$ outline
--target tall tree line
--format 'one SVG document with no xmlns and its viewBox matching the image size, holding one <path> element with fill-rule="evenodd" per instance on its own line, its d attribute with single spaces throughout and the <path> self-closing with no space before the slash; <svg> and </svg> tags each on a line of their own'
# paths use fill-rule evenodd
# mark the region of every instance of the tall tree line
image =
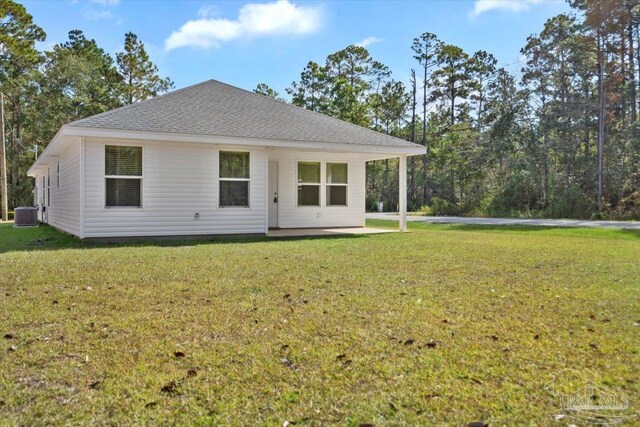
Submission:
<svg viewBox="0 0 640 427">
<path fill-rule="evenodd" d="M 286 90 L 294 104 L 427 146 L 427 155 L 409 162 L 409 208 L 435 214 L 459 214 L 529 216 L 640 218 L 640 134 L 638 130 L 638 85 L 640 81 L 640 0 L 570 0 L 572 12 L 549 19 L 538 34 L 530 36 L 521 51 L 523 57 L 521 75 L 516 76 L 500 66 L 492 54 L 485 51 L 470 53 L 429 33 L 418 35 L 410 46 L 415 64 L 408 87 L 393 79 L 391 71 L 362 47 L 351 46 L 327 56 L 324 63 L 309 62 L 298 79 Z M 397 161 L 370 162 L 367 169 L 368 208 L 382 199 L 390 210 L 397 207 Z"/>
<path fill-rule="evenodd" d="M 63 124 L 82 118 L 145 99 L 173 88 L 171 79 L 159 77 L 157 67 L 151 62 L 141 41 L 131 32 L 125 34 L 123 51 L 116 54 L 115 59 L 96 44 L 96 40 L 88 39 L 81 30 L 70 30 L 67 42 L 57 44 L 47 51 L 39 51 L 35 44 L 46 40 L 46 33 L 34 21 L 23 5 L 10 0 L 0 0 L 0 90 L 6 95 L 5 118 L 8 174 L 7 178 L 9 206 L 29 205 L 33 203 L 32 180 L 26 176 L 27 169 L 34 161 L 36 149 L 43 150 Z"/>
<path fill-rule="evenodd" d="M 518 76 L 499 66 L 494 56 L 487 51 L 467 52 L 429 32 L 418 34 L 406 48 L 414 63 L 409 82 L 398 81 L 387 66 L 375 59 L 363 46 L 349 46 L 328 56 L 321 62 L 310 61 L 286 91 L 293 104 L 426 146 L 427 155 L 409 161 L 409 208 L 435 214 L 520 215 L 578 217 L 640 218 L 640 134 L 638 127 L 640 68 L 640 0 L 569 0 L 573 11 L 549 19 L 539 33 L 529 37 L 522 49 L 522 71 Z M 171 80 L 160 77 L 156 66 L 150 61 L 143 44 L 134 33 L 125 34 L 123 51 L 112 57 L 79 30 L 70 31 L 68 40 L 42 52 L 35 47 L 47 37 L 21 4 L 8 0 L 0 0 L 0 89 L 5 95 L 9 178 L 9 205 L 30 204 L 32 183 L 25 174 L 33 160 L 35 146 L 42 150 L 64 123 L 154 96 L 173 87 Z M 398 172 L 395 159 L 367 164 L 367 208 L 382 200 L 390 211 L 397 207 Z M 255 92 L 282 100 L 279 94 L 264 83 Z"/>
</svg>

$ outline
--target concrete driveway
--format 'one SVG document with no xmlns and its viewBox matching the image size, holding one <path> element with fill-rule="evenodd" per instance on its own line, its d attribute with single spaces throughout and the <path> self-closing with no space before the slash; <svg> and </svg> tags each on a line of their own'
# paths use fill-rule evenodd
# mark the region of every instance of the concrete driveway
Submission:
<svg viewBox="0 0 640 427">
<path fill-rule="evenodd" d="M 522 225 L 537 226 L 560 227 L 588 227 L 629 229 L 640 230 L 640 221 L 601 221 L 581 220 L 559 219 L 523 219 L 501 218 L 465 217 L 442 217 L 420 216 L 408 216 L 408 221 L 447 224 L 497 225 Z M 399 215 L 394 213 L 366 213 L 366 219 L 399 220 Z"/>
</svg>

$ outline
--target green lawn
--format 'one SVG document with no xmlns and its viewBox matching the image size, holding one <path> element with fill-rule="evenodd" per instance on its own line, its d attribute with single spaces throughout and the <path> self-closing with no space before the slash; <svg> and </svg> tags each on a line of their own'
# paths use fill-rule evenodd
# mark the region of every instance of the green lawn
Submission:
<svg viewBox="0 0 640 427">
<path fill-rule="evenodd" d="M 187 424 L 282 425 L 286 420 L 297 425 L 348 424 L 404 425 L 442 423 L 460 425 L 479 420 L 493 425 L 550 425 L 559 402 L 545 386 L 556 372 L 569 367 L 630 400 L 628 415 L 640 416 L 640 235 L 629 231 L 517 227 L 476 227 L 409 223 L 411 232 L 363 236 L 280 240 L 265 239 L 130 245 L 84 245 L 44 227 L 17 230 L 0 223 L 0 393 L 0 424 L 33 425 L 68 424 Z M 53 239 L 38 247 L 26 244 L 45 231 Z M 389 226 L 393 224 L 372 220 L 370 226 Z"/>
</svg>

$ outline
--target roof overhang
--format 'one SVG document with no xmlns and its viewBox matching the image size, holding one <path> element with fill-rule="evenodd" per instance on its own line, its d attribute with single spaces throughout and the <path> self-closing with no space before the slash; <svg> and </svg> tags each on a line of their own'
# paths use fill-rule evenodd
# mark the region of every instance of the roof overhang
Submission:
<svg viewBox="0 0 640 427">
<path fill-rule="evenodd" d="M 63 152 L 67 146 L 83 137 L 151 141 L 198 143 L 245 146 L 285 148 L 304 150 L 361 153 L 370 155 L 371 160 L 395 157 L 402 155 L 422 155 L 426 153 L 426 148 L 416 144 L 401 146 L 372 145 L 364 144 L 350 144 L 327 142 L 307 142 L 271 139 L 248 138 L 177 133 L 136 131 L 116 129 L 95 128 L 66 125 L 61 128 L 41 155 L 28 171 L 28 176 L 34 176 L 36 171 L 44 165 L 48 164 L 51 158 Z"/>
<path fill-rule="evenodd" d="M 80 138 L 74 137 L 65 133 L 65 127 L 63 126 L 57 133 L 42 153 L 38 157 L 31 167 L 27 170 L 27 175 L 33 177 L 38 170 L 42 169 L 54 159 L 64 152 L 64 151 L 75 143 L 79 142 Z"/>
</svg>

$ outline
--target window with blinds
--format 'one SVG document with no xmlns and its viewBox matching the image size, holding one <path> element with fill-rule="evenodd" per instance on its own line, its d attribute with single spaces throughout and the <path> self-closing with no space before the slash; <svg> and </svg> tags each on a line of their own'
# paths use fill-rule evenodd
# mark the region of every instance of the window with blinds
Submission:
<svg viewBox="0 0 640 427">
<path fill-rule="evenodd" d="M 219 154 L 219 207 L 249 207 L 250 169 L 250 152 L 241 152 L 221 151 Z"/>
<path fill-rule="evenodd" d="M 105 167 L 106 189 L 106 207 L 142 207 L 141 192 L 142 194 L 142 147 L 116 146 L 111 146 L 107 145 L 105 148 Z"/>
<path fill-rule="evenodd" d="M 298 162 L 297 174 L 298 194 L 297 206 L 320 206 L 320 187 L 321 183 L 320 174 L 321 171 L 320 162 Z"/>
<path fill-rule="evenodd" d="M 348 163 L 326 163 L 326 206 L 347 206 L 348 168 Z"/>
</svg>

